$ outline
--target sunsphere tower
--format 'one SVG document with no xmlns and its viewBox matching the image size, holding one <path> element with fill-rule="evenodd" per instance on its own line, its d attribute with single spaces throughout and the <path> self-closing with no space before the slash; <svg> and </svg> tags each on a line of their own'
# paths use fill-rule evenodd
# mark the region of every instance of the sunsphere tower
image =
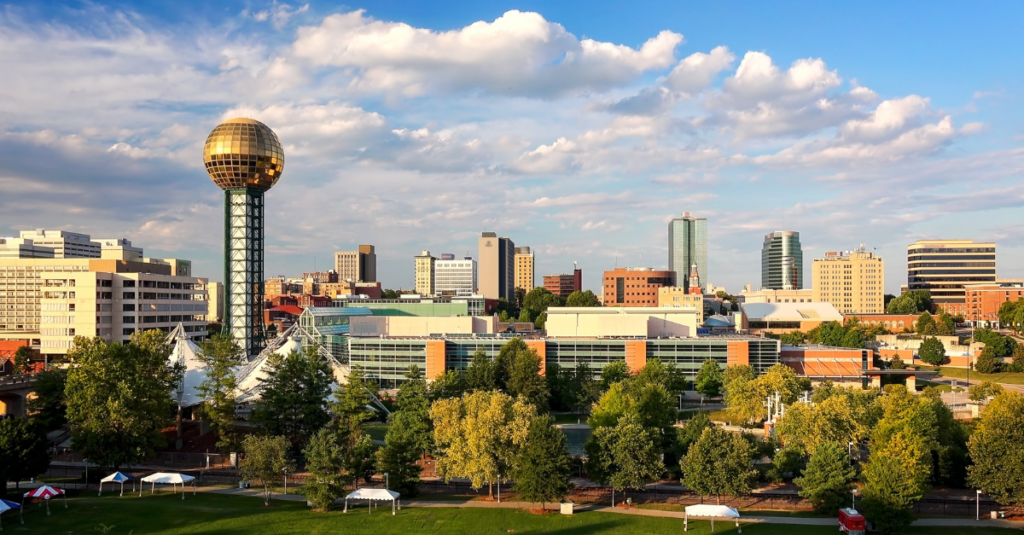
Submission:
<svg viewBox="0 0 1024 535">
<path fill-rule="evenodd" d="M 230 332 L 248 356 L 257 353 L 264 347 L 263 297 L 264 293 L 264 193 L 276 184 L 282 173 L 284 165 L 284 154 L 277 136 L 270 128 L 258 121 L 245 118 L 234 118 L 226 121 L 214 128 L 207 138 L 204 149 L 204 164 L 209 175 L 216 185 L 225 191 L 225 215 L 224 332 Z"/>
</svg>

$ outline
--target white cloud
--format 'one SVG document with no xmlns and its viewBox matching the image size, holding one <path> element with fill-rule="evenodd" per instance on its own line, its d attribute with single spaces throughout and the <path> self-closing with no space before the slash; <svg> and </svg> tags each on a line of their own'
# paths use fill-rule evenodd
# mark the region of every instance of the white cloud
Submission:
<svg viewBox="0 0 1024 535">
<path fill-rule="evenodd" d="M 663 81 L 665 86 L 675 91 L 679 91 L 691 95 L 703 90 L 710 86 L 715 76 L 732 65 L 735 57 L 725 46 L 720 46 L 713 49 L 708 54 L 697 52 L 680 61 Z"/>
<path fill-rule="evenodd" d="M 363 92 L 381 91 L 409 96 L 423 95 L 433 90 L 448 91 L 481 90 L 489 93 L 509 95 L 551 96 L 578 91 L 603 90 L 628 83 L 647 71 L 667 68 L 675 61 L 675 47 L 682 42 L 682 35 L 664 30 L 637 49 L 589 39 L 578 39 L 559 24 L 550 22 L 537 13 L 509 11 L 492 22 L 481 21 L 457 30 L 439 32 L 399 23 L 373 20 L 360 11 L 327 16 L 320 25 L 300 28 L 291 54 L 316 66 L 351 69 L 350 87 Z"/>
</svg>

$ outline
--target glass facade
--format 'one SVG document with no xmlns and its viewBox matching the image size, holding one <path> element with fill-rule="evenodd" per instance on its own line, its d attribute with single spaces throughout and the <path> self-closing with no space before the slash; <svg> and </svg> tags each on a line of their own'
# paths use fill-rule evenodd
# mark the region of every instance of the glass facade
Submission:
<svg viewBox="0 0 1024 535">
<path fill-rule="evenodd" d="M 368 316 L 373 315 L 369 309 L 360 307 L 307 307 L 299 317 L 299 326 L 313 337 L 312 343 L 320 345 L 329 351 L 339 363 L 344 364 L 349 363 L 349 350 L 348 335 L 350 331 L 350 319 L 354 316 Z"/>
<path fill-rule="evenodd" d="M 669 224 L 668 234 L 669 246 L 669 263 L 668 270 L 676 272 L 676 284 L 685 288 L 689 291 L 689 276 L 692 265 L 697 264 L 699 278 L 702 283 L 709 281 L 709 277 L 707 261 L 707 218 L 693 218 L 688 213 L 679 218 L 673 219 Z"/>
<path fill-rule="evenodd" d="M 803 267 L 802 252 L 799 237 L 799 232 L 789 231 L 777 231 L 765 236 L 762 251 L 762 275 L 761 288 L 776 290 L 798 290 L 803 288 Z"/>
<path fill-rule="evenodd" d="M 913 290 L 930 290 L 933 302 L 940 304 L 945 303 L 965 303 L 965 284 L 996 282 L 996 248 L 994 243 L 975 243 L 966 239 L 955 241 L 918 241 L 908 247 L 908 289 Z"/>
</svg>

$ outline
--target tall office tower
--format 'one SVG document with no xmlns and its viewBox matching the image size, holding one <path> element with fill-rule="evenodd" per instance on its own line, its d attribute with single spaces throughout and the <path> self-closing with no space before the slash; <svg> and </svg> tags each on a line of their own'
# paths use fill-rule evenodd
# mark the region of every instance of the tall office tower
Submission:
<svg viewBox="0 0 1024 535">
<path fill-rule="evenodd" d="M 526 247 L 515 247 L 515 288 L 521 288 L 528 292 L 535 287 L 535 257 L 528 246 Z"/>
<path fill-rule="evenodd" d="M 826 302 L 831 304 L 842 314 L 884 314 L 884 261 L 862 247 L 854 251 L 826 252 L 824 257 L 814 259 L 812 263 L 812 301 L 817 302 Z"/>
<path fill-rule="evenodd" d="M 264 346 L 265 335 L 263 307 L 264 287 L 264 194 L 278 182 L 284 167 L 284 156 L 280 141 L 272 130 L 261 122 L 246 118 L 235 118 L 224 122 L 214 128 L 206 140 L 203 157 L 207 172 L 216 185 L 225 191 L 225 307 L 224 330 L 231 333 L 247 355 L 257 354 Z"/>
<path fill-rule="evenodd" d="M 762 251 L 762 289 L 789 290 L 798 290 L 803 288 L 802 252 L 799 239 L 799 232 L 791 231 L 776 231 L 765 236 Z"/>
<path fill-rule="evenodd" d="M 351 280 L 355 282 L 376 282 L 376 260 L 375 247 L 371 245 L 360 245 L 356 251 L 340 251 L 335 253 L 335 270 L 340 281 Z"/>
<path fill-rule="evenodd" d="M 707 218 L 693 218 L 690 212 L 684 212 L 681 217 L 672 219 L 669 224 L 668 231 L 669 252 L 668 269 L 676 272 L 676 280 L 689 291 L 689 283 L 688 276 L 692 265 L 696 264 L 700 275 L 703 280 L 708 280 L 707 250 Z"/>
<path fill-rule="evenodd" d="M 477 289 L 477 262 L 471 257 L 467 257 L 457 260 L 451 254 L 443 254 L 441 259 L 436 261 L 434 265 L 434 290 L 436 295 L 443 296 L 467 297 L 475 294 Z"/>
<path fill-rule="evenodd" d="M 996 281 L 996 243 L 976 243 L 971 240 L 920 240 L 908 246 L 908 289 L 913 290 L 930 290 L 933 302 L 937 304 L 965 302 L 965 284 L 991 283 Z"/>
<path fill-rule="evenodd" d="M 102 247 L 100 243 L 91 239 L 89 235 L 59 230 L 52 230 L 38 229 L 20 232 L 20 238 L 32 240 L 33 244 L 38 247 L 49 247 L 54 249 L 54 258 L 102 258 Z"/>
<path fill-rule="evenodd" d="M 426 296 L 435 294 L 435 264 L 438 260 L 431 255 L 428 250 L 423 250 L 420 255 L 415 257 L 415 290 L 417 294 Z"/>
<path fill-rule="evenodd" d="M 483 232 L 478 242 L 479 250 L 478 279 L 479 291 L 486 299 L 495 299 L 504 298 L 511 302 L 514 298 L 515 257 L 515 246 L 511 239 L 497 236 L 495 232 Z"/>
</svg>

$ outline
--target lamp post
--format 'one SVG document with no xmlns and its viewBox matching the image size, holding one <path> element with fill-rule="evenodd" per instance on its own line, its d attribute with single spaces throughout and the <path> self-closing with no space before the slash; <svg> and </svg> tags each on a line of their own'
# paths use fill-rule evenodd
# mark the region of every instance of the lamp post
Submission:
<svg viewBox="0 0 1024 535">
<path fill-rule="evenodd" d="M 980 496 L 982 492 L 981 490 L 976 490 L 976 520 L 980 520 Z"/>
<path fill-rule="evenodd" d="M 501 504 L 500 489 L 500 483 L 501 477 L 499 473 L 497 480 L 497 502 Z"/>
<path fill-rule="evenodd" d="M 849 442 L 848 445 L 848 454 L 851 458 L 852 456 L 852 447 L 854 444 L 854 442 Z"/>
<path fill-rule="evenodd" d="M 855 509 L 855 502 L 856 494 L 858 493 L 858 489 L 854 488 L 851 492 L 852 496 L 851 503 L 851 509 Z"/>
</svg>

